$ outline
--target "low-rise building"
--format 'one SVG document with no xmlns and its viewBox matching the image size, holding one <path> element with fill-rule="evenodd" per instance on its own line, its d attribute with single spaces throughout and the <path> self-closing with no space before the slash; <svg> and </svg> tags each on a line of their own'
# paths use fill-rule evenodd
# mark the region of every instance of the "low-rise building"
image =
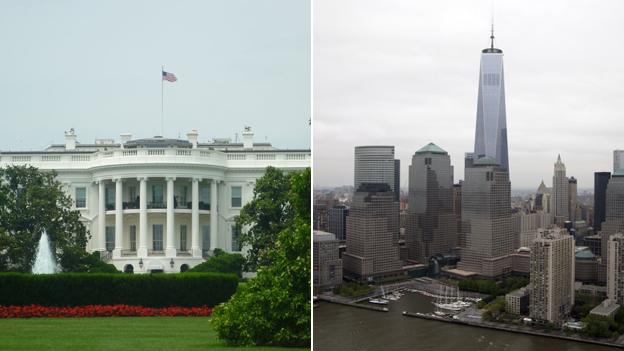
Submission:
<svg viewBox="0 0 624 351">
<path fill-rule="evenodd" d="M 506 305 L 506 312 L 519 315 L 525 314 L 529 311 L 530 295 L 530 287 L 528 286 L 516 290 L 509 293 L 505 295 Z"/>
<path fill-rule="evenodd" d="M 340 242 L 334 234 L 320 231 L 314 231 L 313 240 L 313 285 L 315 288 L 326 289 L 332 288 L 342 283 L 342 261 L 339 257 L 339 250 Z"/>
<path fill-rule="evenodd" d="M 591 310 L 589 313 L 595 315 L 605 317 L 613 317 L 619 309 L 621 305 L 617 304 L 614 300 L 609 299 L 605 299 L 603 302 Z"/>
</svg>

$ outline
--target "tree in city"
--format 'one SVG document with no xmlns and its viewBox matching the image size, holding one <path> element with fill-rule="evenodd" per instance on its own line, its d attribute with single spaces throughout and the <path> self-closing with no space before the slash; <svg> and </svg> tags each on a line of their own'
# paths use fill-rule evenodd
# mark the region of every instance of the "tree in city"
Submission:
<svg viewBox="0 0 624 351">
<path fill-rule="evenodd" d="M 256 234 L 269 238 L 275 228 L 281 228 L 269 246 L 262 242 L 262 259 L 259 264 L 256 277 L 241 285 L 231 300 L 215 308 L 213 315 L 213 324 L 220 338 L 233 345 L 310 346 L 310 237 L 311 233 L 310 220 L 310 168 L 303 171 L 291 173 L 288 178 L 276 176 L 273 172 L 265 177 L 287 181 L 283 194 L 273 194 L 284 200 L 292 214 L 281 218 L 282 222 L 263 226 L 267 232 Z M 265 215 L 258 213 L 255 218 L 265 218 L 275 214 Z M 256 197 L 265 198 L 265 194 L 257 193 Z M 273 191 L 276 187 L 269 187 L 269 192 Z M 259 184 L 269 180 L 260 179 Z"/>
<path fill-rule="evenodd" d="M 268 264 L 270 260 L 267 250 L 273 246 L 279 233 L 291 223 L 294 216 L 292 205 L 288 200 L 288 195 L 290 176 L 275 167 L 267 167 L 264 176 L 256 181 L 253 198 L 241 210 L 236 220 L 236 225 L 243 229 L 240 239 L 241 244 L 249 248 L 246 254 L 247 261 L 245 269 L 249 271 L 255 270 L 259 265 Z"/>
<path fill-rule="evenodd" d="M 37 245 L 43 231 L 47 232 L 57 260 L 63 266 L 63 270 L 70 271 L 75 270 L 74 264 L 84 263 L 84 259 L 87 254 L 85 250 L 87 242 L 90 236 L 86 228 L 80 221 L 80 213 L 72 209 L 73 199 L 64 192 L 62 185 L 56 178 L 56 173 L 52 171 L 42 171 L 30 166 L 10 166 L 0 169 L 0 271 L 17 271 L 26 272 L 30 271 L 35 257 Z"/>
</svg>

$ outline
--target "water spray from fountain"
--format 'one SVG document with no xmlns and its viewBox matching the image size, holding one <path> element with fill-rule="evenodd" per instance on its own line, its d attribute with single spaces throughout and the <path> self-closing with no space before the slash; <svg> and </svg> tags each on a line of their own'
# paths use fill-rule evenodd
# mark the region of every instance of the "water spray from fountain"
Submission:
<svg viewBox="0 0 624 351">
<path fill-rule="evenodd" d="M 44 230 L 39 241 L 36 253 L 36 256 L 34 264 L 32 268 L 32 274 L 52 274 L 57 272 L 58 268 L 51 250 L 48 236 L 45 230 Z"/>
</svg>

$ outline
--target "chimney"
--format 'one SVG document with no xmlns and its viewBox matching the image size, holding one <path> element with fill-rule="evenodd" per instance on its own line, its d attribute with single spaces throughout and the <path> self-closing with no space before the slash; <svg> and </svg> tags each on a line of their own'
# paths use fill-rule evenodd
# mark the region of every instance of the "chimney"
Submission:
<svg viewBox="0 0 624 351">
<path fill-rule="evenodd" d="M 65 149 L 68 150 L 74 150 L 76 147 L 76 139 L 77 137 L 73 128 L 70 129 L 66 131 L 65 132 Z"/>
<path fill-rule="evenodd" d="M 243 146 L 245 149 L 249 149 L 253 148 L 253 136 L 254 134 L 249 126 L 245 126 L 242 134 Z"/>
<path fill-rule="evenodd" d="M 132 139 L 132 134 L 128 133 L 123 133 L 121 134 L 120 135 L 120 140 L 121 148 L 124 148 L 124 144 Z"/>
<path fill-rule="evenodd" d="M 197 130 L 192 130 L 186 134 L 189 142 L 191 142 L 192 146 L 192 148 L 197 148 L 198 140 L 198 134 Z"/>
</svg>

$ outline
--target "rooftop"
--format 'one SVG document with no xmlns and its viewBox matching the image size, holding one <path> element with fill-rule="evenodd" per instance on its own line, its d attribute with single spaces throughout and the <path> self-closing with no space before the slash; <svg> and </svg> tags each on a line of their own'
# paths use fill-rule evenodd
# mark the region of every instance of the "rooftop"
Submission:
<svg viewBox="0 0 624 351">
<path fill-rule="evenodd" d="M 415 154 L 423 154 L 427 153 L 440 154 L 447 154 L 447 152 L 432 142 L 431 142 L 415 152 Z"/>
<path fill-rule="evenodd" d="M 473 165 L 478 166 L 500 166 L 500 165 L 497 160 L 492 157 L 486 156 L 484 157 L 479 158 L 475 160 L 474 159 Z"/>
<path fill-rule="evenodd" d="M 313 231 L 313 242 L 329 241 L 336 240 L 336 238 L 334 234 L 322 231 L 317 230 Z"/>
</svg>

